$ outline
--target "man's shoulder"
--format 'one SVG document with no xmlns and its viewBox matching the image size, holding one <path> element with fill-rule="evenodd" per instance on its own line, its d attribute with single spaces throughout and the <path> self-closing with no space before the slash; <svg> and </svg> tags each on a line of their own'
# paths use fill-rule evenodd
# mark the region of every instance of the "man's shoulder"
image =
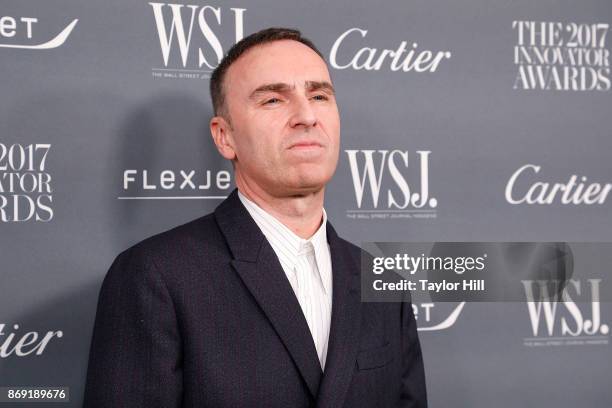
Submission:
<svg viewBox="0 0 612 408">
<path fill-rule="evenodd" d="M 205 255 L 211 253 L 222 253 L 227 252 L 224 240 L 216 222 L 214 212 L 144 239 L 124 250 L 117 258 L 128 257 L 137 261 L 154 264 L 160 267 L 184 263 L 195 255 Z"/>
<path fill-rule="evenodd" d="M 203 216 L 146 238 L 131 247 L 135 249 L 150 250 L 161 250 L 165 248 L 177 246 L 181 247 L 195 243 L 202 244 L 202 241 L 210 242 L 210 240 L 216 234 L 220 234 L 213 212 Z"/>
</svg>

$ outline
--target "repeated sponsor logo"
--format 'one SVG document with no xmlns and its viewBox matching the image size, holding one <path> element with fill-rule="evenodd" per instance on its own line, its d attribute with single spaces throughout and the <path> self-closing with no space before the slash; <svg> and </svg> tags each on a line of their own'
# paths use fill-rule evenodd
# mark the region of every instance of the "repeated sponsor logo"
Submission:
<svg viewBox="0 0 612 408">
<path fill-rule="evenodd" d="M 523 280 L 528 314 L 531 325 L 531 337 L 524 338 L 524 345 L 529 347 L 546 346 L 581 345 L 609 345 L 609 325 L 604 323 L 601 311 L 600 296 L 601 279 L 587 279 L 583 280 L 572 279 L 565 281 Z"/>
<path fill-rule="evenodd" d="M 610 51 L 607 47 L 607 37 L 610 30 L 609 23 L 591 23 L 524 21 L 512 21 L 512 27 L 516 34 L 517 41 L 514 50 L 514 63 L 517 69 L 513 88 L 519 90 L 597 91 L 609 91 L 611 86 L 610 81 Z"/>
<path fill-rule="evenodd" d="M 418 151 L 411 153 L 404 150 L 345 150 L 348 158 L 355 196 L 355 208 L 347 210 L 347 217 L 353 219 L 362 219 L 435 218 L 437 214 L 436 209 L 438 205 L 437 199 L 431 196 L 430 190 L 429 167 L 431 151 Z"/>
<path fill-rule="evenodd" d="M 35 17 L 17 17 L 4 15 L 6 16 L 0 16 L 0 48 L 10 48 L 40 50 L 46 50 L 56 48 L 62 46 L 71 34 L 79 19 L 75 19 L 59 30 L 58 34 L 51 38 L 42 38 L 38 33 L 38 29 L 39 19 Z"/>
<path fill-rule="evenodd" d="M 232 176 L 228 170 L 204 170 L 186 169 L 154 171 L 146 169 L 127 169 L 123 171 L 122 188 L 122 195 L 117 199 L 128 200 L 170 200 L 193 199 L 215 199 L 220 200 L 226 198 L 229 191 L 232 187 Z"/>
<path fill-rule="evenodd" d="M 397 47 L 389 48 L 373 47 L 367 38 L 368 30 L 354 26 L 343 32 L 334 42 L 330 50 L 329 59 L 330 65 L 335 69 L 342 70 L 346 69 L 372 71 L 389 70 L 395 72 L 432 73 L 436 72 L 442 63 L 451 58 L 451 51 L 433 51 L 421 48 L 417 42 L 401 41 Z"/>
<path fill-rule="evenodd" d="M 418 331 L 436 331 L 445 330 L 453 326 L 457 321 L 464 307 L 466 302 L 462 302 L 458 304 L 442 303 L 427 302 L 423 303 L 412 303 L 413 312 L 417 321 Z"/>
<path fill-rule="evenodd" d="M 224 49 L 220 39 L 220 34 L 224 25 L 232 25 L 235 43 L 243 38 L 244 30 L 244 16 L 246 9 L 242 8 L 225 8 L 208 5 L 190 5 L 150 2 L 160 46 L 160 66 L 153 68 L 152 72 L 153 78 L 194 79 L 209 78 L 212 71 L 217 66 L 224 56 Z"/>
<path fill-rule="evenodd" d="M 6 145 L 0 142 L 0 222 L 47 222 L 52 220 L 54 215 L 52 204 L 53 197 L 52 178 L 46 166 L 48 154 L 51 148 L 51 144 L 18 144 Z"/>
<path fill-rule="evenodd" d="M 63 331 L 59 330 L 55 330 L 47 331 L 43 336 L 40 332 L 32 331 L 22 333 L 19 324 L 8 325 L 0 322 L 0 358 L 8 358 L 12 356 L 17 357 L 22 357 L 35 355 L 38 356 L 42 355 L 51 342 L 63 337 Z"/>
<path fill-rule="evenodd" d="M 541 181 L 541 166 L 532 164 L 526 164 L 517 169 L 510 177 L 505 188 L 505 198 L 508 203 L 515 205 L 526 204 L 531 205 L 535 204 L 540 205 L 558 204 L 569 205 L 601 205 L 605 203 L 612 188 L 612 183 L 591 182 L 588 177 L 575 174 L 570 175 L 566 181 L 559 182 Z"/>
</svg>

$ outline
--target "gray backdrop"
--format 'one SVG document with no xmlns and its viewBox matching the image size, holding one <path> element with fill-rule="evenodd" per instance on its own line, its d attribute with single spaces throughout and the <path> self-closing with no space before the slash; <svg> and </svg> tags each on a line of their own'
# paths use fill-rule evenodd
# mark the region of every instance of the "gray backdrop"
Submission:
<svg viewBox="0 0 612 408">
<path fill-rule="evenodd" d="M 342 149 L 338 170 L 326 193 L 326 209 L 335 228 L 350 241 L 611 241 L 612 171 L 610 129 L 610 30 L 612 3 L 603 0 L 559 1 L 414 0 L 379 3 L 356 1 L 192 1 L 181 6 L 137 0 L 103 2 L 8 0 L 0 8 L 0 334 L 0 386 L 70 386 L 72 407 L 80 407 L 98 290 L 109 265 L 120 251 L 148 236 L 212 211 L 234 186 L 226 180 L 231 168 L 215 151 L 207 129 L 211 113 L 208 91 L 210 70 L 237 38 L 268 26 L 298 27 L 318 45 L 330 64 L 342 117 Z M 431 407 L 609 407 L 611 403 L 609 326 L 612 306 L 593 297 L 594 282 L 582 281 L 575 308 L 564 305 L 513 303 L 419 303 L 415 305 L 424 354 Z M 598 285 L 607 285 L 611 270 L 600 270 Z"/>
</svg>

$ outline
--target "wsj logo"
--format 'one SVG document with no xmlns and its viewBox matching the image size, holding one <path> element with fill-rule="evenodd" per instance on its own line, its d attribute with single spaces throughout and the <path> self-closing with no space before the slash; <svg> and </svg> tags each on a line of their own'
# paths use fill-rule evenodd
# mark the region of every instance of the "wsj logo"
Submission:
<svg viewBox="0 0 612 408">
<path fill-rule="evenodd" d="M 231 18 L 234 30 L 234 36 L 236 43 L 243 38 L 244 16 L 245 8 L 232 8 L 222 11 L 221 7 L 176 4 L 156 3 L 148 3 L 152 8 L 160 44 L 164 67 L 177 69 L 192 68 L 211 70 L 215 68 L 224 56 L 223 47 L 215 29 L 220 28 L 222 23 Z M 180 61 L 175 58 L 180 56 Z"/>
<path fill-rule="evenodd" d="M 560 336 L 554 340 L 560 340 L 559 344 L 563 344 L 564 337 L 573 340 L 587 340 L 593 343 L 595 339 L 605 338 L 601 342 L 608 344 L 606 337 L 609 333 L 609 325 L 602 323 L 600 304 L 600 287 L 601 279 L 589 279 L 585 282 L 577 280 L 568 280 L 564 288 L 560 288 L 561 281 L 540 281 L 526 280 L 522 281 L 524 287 L 532 332 L 534 338 L 525 339 L 526 345 L 542 345 L 532 343 L 540 338 Z M 556 295 L 560 292 L 561 302 L 557 302 Z M 587 298 L 587 301 L 576 302 L 581 298 Z"/>
<path fill-rule="evenodd" d="M 56 48 L 64 44 L 79 20 L 75 19 L 66 26 L 54 37 L 45 41 L 34 43 L 32 42 L 41 40 L 34 40 L 38 19 L 33 17 L 22 17 L 0 16 L 0 48 L 36 49 L 34 50 L 51 49 Z M 6 39 L 11 39 L 18 40 L 13 43 L 5 43 Z"/>
<path fill-rule="evenodd" d="M 409 152 L 400 150 L 346 150 L 348 157 L 357 206 L 358 210 L 348 210 L 349 218 L 394 218 L 431 217 L 432 212 L 435 217 L 435 209 L 437 205 L 437 198 L 430 197 L 429 182 L 429 159 L 431 151 L 416 151 L 416 163 L 409 166 Z M 419 190 L 416 191 L 414 183 L 415 179 L 420 179 Z"/>
</svg>

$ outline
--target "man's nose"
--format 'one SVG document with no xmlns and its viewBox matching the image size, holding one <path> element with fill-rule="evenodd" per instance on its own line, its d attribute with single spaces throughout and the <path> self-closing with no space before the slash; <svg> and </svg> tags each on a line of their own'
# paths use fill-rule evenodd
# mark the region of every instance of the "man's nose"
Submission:
<svg viewBox="0 0 612 408">
<path fill-rule="evenodd" d="M 290 119 L 290 126 L 293 127 L 300 126 L 311 127 L 317 125 L 317 117 L 313 108 L 312 102 L 309 98 L 304 96 L 295 98 L 292 105 L 293 105 L 292 115 Z"/>
</svg>

